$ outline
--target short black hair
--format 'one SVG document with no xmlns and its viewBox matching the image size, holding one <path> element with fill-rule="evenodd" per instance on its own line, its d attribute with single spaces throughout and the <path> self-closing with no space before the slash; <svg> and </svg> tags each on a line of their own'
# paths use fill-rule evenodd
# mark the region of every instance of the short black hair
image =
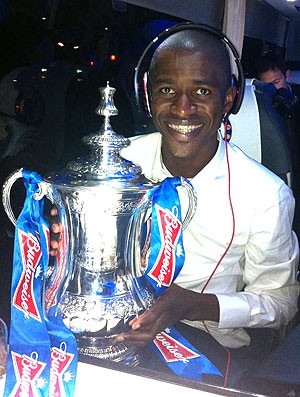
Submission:
<svg viewBox="0 0 300 397">
<path fill-rule="evenodd" d="M 268 53 L 264 55 L 258 60 L 258 61 L 255 66 L 255 74 L 258 79 L 262 74 L 267 72 L 271 70 L 280 70 L 285 76 L 288 69 L 288 67 L 283 57 L 277 55 L 273 53 Z"/>
<path fill-rule="evenodd" d="M 218 63 L 223 70 L 224 75 L 227 79 L 227 85 L 230 86 L 232 73 L 231 68 L 230 56 L 225 43 L 218 37 L 210 32 L 198 30 L 188 29 L 187 30 L 176 32 L 164 40 L 157 48 L 154 53 L 151 61 L 150 70 L 154 67 L 157 55 L 164 49 L 193 51 L 202 50 L 211 52 Z"/>
</svg>

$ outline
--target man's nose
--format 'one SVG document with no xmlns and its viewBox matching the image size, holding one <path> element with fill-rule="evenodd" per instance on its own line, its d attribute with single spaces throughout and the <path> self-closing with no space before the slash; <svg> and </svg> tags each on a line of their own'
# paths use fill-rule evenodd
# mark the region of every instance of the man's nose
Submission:
<svg viewBox="0 0 300 397">
<path fill-rule="evenodd" d="M 193 100 L 189 95 L 185 94 L 181 94 L 176 97 L 171 107 L 171 111 L 175 114 L 181 116 L 185 116 L 194 113 L 196 110 L 196 106 Z"/>
</svg>

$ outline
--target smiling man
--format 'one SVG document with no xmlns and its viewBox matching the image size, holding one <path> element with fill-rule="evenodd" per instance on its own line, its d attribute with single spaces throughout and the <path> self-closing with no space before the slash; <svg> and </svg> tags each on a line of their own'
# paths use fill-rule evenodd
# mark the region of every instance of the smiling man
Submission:
<svg viewBox="0 0 300 397">
<path fill-rule="evenodd" d="M 166 177 L 181 176 L 189 179 L 198 195 L 197 211 L 183 234 L 185 253 L 185 262 L 176 280 L 155 302 L 150 309 L 130 323 L 131 329 L 128 333 L 118 336 L 117 340 L 142 347 L 146 346 L 156 335 L 167 327 L 174 325 L 202 352 L 208 356 L 225 374 L 229 361 L 228 386 L 240 386 L 240 375 L 248 370 L 268 353 L 272 344 L 273 329 L 286 325 L 296 313 L 299 288 L 296 278 L 296 271 L 298 263 L 298 241 L 291 227 L 294 213 L 294 199 L 291 191 L 284 182 L 261 165 L 248 157 L 234 145 L 226 141 L 220 129 L 234 105 L 236 90 L 231 84 L 231 71 L 228 51 L 223 41 L 216 35 L 200 29 L 190 30 L 186 28 L 170 35 L 154 52 L 149 71 L 150 87 L 149 95 L 152 117 L 158 132 L 143 136 L 133 137 L 130 146 L 122 151 L 122 155 L 141 166 L 146 177 L 155 182 L 162 182 Z M 183 208 L 187 198 L 181 193 Z M 151 360 L 146 359 L 148 367 Z"/>
<path fill-rule="evenodd" d="M 178 175 L 188 177 L 194 177 L 212 158 L 216 152 L 218 145 L 216 133 L 221 123 L 223 115 L 229 111 L 233 103 L 234 95 L 234 90 L 230 85 L 230 66 L 226 50 L 218 40 L 218 46 L 210 46 L 210 40 L 206 40 L 201 49 L 196 40 L 186 39 L 186 31 L 179 34 L 178 41 L 186 43 L 184 47 L 171 37 L 160 46 L 152 60 L 150 70 L 151 97 L 152 95 L 151 107 L 154 124 L 163 135 L 162 146 L 162 153 L 164 164 L 172 175 Z M 220 70 L 214 59 L 218 59 L 223 66 Z M 193 32 L 194 36 L 199 36 L 199 32 Z"/>
</svg>

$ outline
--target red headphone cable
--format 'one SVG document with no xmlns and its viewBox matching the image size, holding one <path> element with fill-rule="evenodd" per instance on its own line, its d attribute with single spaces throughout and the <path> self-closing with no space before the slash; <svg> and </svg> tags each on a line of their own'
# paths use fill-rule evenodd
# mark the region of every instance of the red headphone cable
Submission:
<svg viewBox="0 0 300 397">
<path fill-rule="evenodd" d="M 229 121 L 227 117 L 223 119 L 224 127 L 224 132 L 225 150 L 227 166 L 228 174 L 228 196 L 229 202 L 232 218 L 232 229 L 231 238 L 224 252 L 221 256 L 216 265 L 201 291 L 203 294 L 216 271 L 229 250 L 232 244 L 235 233 L 235 218 L 233 206 L 231 196 L 231 183 L 230 166 L 228 152 L 228 142 L 231 137 L 231 126 Z M 231 354 L 229 349 L 218 342 L 221 346 L 227 353 L 227 360 L 225 373 L 224 378 L 223 386 L 226 387 L 228 380 L 229 370 L 230 368 Z M 204 320 L 202 322 L 207 333 L 212 336 Z"/>
</svg>

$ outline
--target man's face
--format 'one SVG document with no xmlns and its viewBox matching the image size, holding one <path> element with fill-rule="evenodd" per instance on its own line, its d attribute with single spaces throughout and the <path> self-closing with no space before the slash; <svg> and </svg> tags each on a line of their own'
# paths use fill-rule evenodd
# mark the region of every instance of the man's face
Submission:
<svg viewBox="0 0 300 397">
<path fill-rule="evenodd" d="M 186 51 L 165 50 L 158 55 L 157 62 L 150 75 L 152 96 L 151 107 L 154 123 L 163 136 L 163 154 L 172 157 L 189 159 L 193 162 L 197 162 L 197 158 L 204 156 L 212 157 L 216 151 L 217 143 L 216 134 L 221 122 L 223 114 L 229 111 L 232 105 L 234 94 L 232 89 L 225 86 L 223 73 L 216 60 L 206 53 Z"/>
<path fill-rule="evenodd" d="M 277 89 L 283 88 L 287 88 L 286 78 L 284 74 L 278 69 L 274 69 L 276 70 L 270 70 L 261 74 L 260 76 L 260 80 L 266 83 L 272 83 L 276 88 Z"/>
</svg>

